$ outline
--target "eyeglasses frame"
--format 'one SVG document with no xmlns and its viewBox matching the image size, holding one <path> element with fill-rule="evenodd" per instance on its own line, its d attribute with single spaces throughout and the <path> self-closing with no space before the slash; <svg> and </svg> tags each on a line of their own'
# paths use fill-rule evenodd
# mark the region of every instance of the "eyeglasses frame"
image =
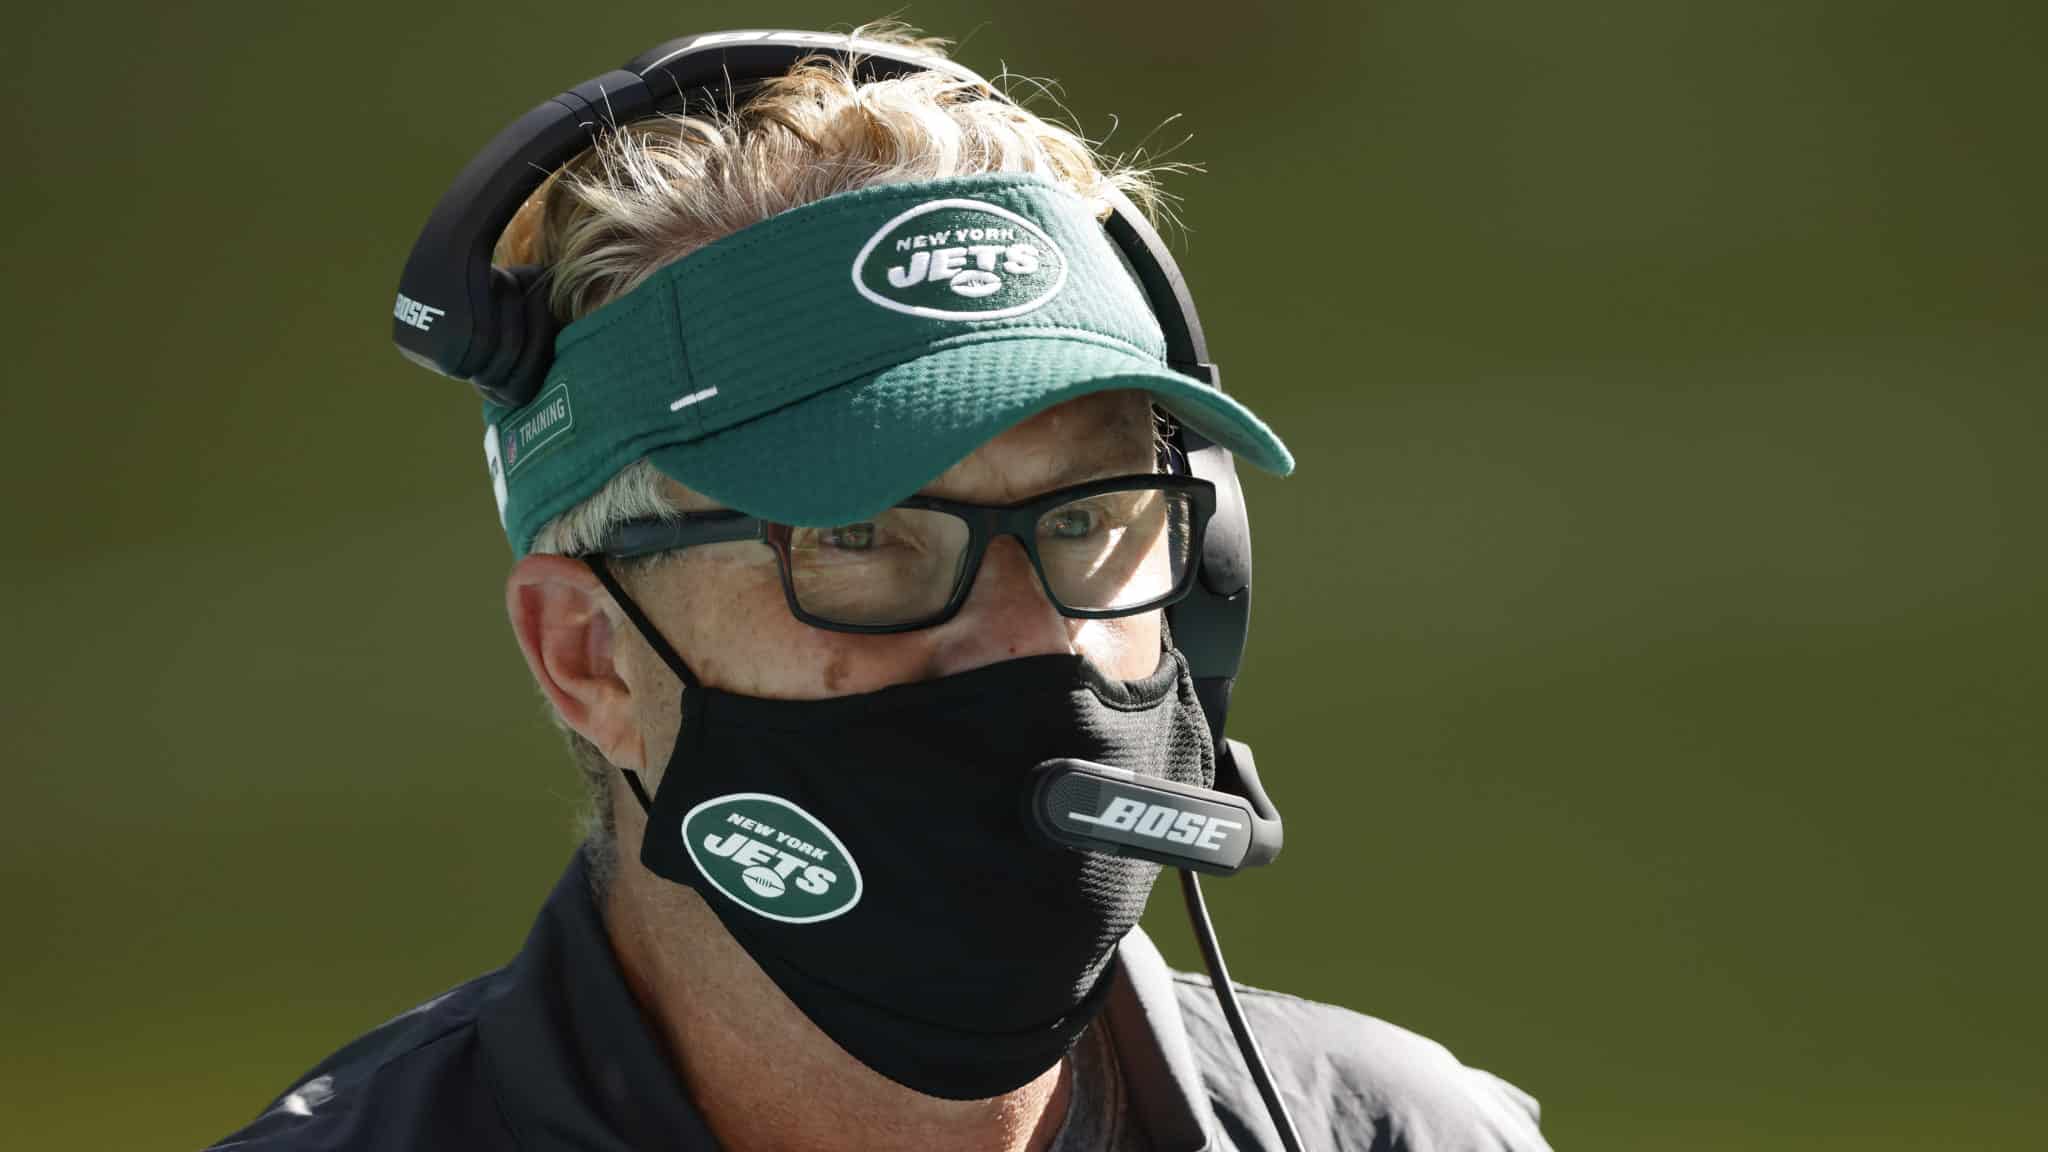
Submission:
<svg viewBox="0 0 2048 1152">
<path fill-rule="evenodd" d="M 1210 481 L 1175 473 L 1146 473 L 1087 481 L 1007 505 L 986 505 L 921 495 L 910 496 L 893 507 L 930 510 L 951 514 L 967 522 L 969 537 L 955 585 L 945 605 L 926 618 L 888 625 L 845 624 L 816 616 L 801 607 L 794 588 L 789 546 L 792 527 L 733 510 L 682 513 L 679 517 L 640 518 L 617 525 L 596 550 L 581 555 L 625 560 L 716 543 L 763 541 L 775 554 L 788 609 L 801 622 L 824 630 L 857 634 L 894 634 L 938 626 L 955 617 L 971 592 L 989 545 L 1001 535 L 1019 540 L 1050 603 L 1065 617 L 1079 619 L 1114 619 L 1166 607 L 1184 598 L 1192 589 L 1200 567 L 1207 526 L 1216 509 L 1216 490 Z M 1039 518 L 1056 507 L 1094 495 L 1151 488 L 1189 496 L 1190 561 L 1173 590 L 1142 604 L 1112 609 L 1080 609 L 1067 606 L 1052 589 L 1038 552 L 1035 531 Z"/>
</svg>

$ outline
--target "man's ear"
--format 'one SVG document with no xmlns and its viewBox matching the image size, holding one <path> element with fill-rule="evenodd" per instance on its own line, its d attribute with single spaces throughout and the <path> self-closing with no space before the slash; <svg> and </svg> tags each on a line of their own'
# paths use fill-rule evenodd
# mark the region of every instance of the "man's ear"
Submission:
<svg viewBox="0 0 2048 1152">
<path fill-rule="evenodd" d="M 512 628 L 534 679 L 565 723 L 617 765 L 644 772 L 644 744 L 636 719 L 632 687 L 616 662 L 611 596 L 595 576 L 581 561 L 557 555 L 531 554 L 517 561 L 506 579 L 506 607 Z"/>
</svg>

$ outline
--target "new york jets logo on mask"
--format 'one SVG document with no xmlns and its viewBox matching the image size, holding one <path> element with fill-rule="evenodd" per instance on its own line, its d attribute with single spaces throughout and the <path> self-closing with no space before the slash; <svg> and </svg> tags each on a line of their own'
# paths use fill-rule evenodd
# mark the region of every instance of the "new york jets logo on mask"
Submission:
<svg viewBox="0 0 2048 1152">
<path fill-rule="evenodd" d="M 1067 259 L 1040 228 L 1016 212 L 971 199 L 940 199 L 919 205 L 886 222 L 863 246 L 852 265 L 853 282 L 868 300 L 895 311 L 929 318 L 969 320 L 1017 316 L 1042 306 L 1059 292 L 1067 275 Z"/>
<path fill-rule="evenodd" d="M 707 800 L 690 809 L 682 823 L 682 836 L 698 869 L 713 887 L 745 908 L 770 919 L 790 923 L 806 923 L 831 919 L 851 909 L 859 900 L 863 884 L 858 868 L 836 835 L 795 804 L 766 793 L 735 793 Z"/>
</svg>

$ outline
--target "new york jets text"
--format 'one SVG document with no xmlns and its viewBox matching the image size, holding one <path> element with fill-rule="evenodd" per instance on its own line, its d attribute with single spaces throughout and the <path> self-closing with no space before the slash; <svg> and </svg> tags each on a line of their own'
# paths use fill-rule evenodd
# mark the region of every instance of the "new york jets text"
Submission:
<svg viewBox="0 0 2048 1152">
<path fill-rule="evenodd" d="M 816 895 L 828 893 L 838 877 L 835 871 L 810 861 L 828 858 L 827 850 L 736 813 L 727 815 L 727 823 L 746 830 L 728 832 L 722 837 L 715 833 L 705 836 L 703 849 L 715 856 L 731 860 L 742 868 L 770 867 L 780 879 L 791 880 L 800 890 Z"/>
</svg>

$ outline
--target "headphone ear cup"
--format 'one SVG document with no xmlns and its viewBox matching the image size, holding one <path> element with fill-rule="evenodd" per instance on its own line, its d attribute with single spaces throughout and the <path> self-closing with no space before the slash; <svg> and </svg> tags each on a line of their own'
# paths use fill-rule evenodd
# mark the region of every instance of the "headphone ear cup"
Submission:
<svg viewBox="0 0 2048 1152">
<path fill-rule="evenodd" d="M 538 394 L 551 364 L 556 325 L 549 305 L 545 266 L 523 265 L 492 268 L 490 293 L 496 319 L 495 346 L 491 360 L 471 381 L 493 403 L 510 408 L 522 407 Z"/>
</svg>

